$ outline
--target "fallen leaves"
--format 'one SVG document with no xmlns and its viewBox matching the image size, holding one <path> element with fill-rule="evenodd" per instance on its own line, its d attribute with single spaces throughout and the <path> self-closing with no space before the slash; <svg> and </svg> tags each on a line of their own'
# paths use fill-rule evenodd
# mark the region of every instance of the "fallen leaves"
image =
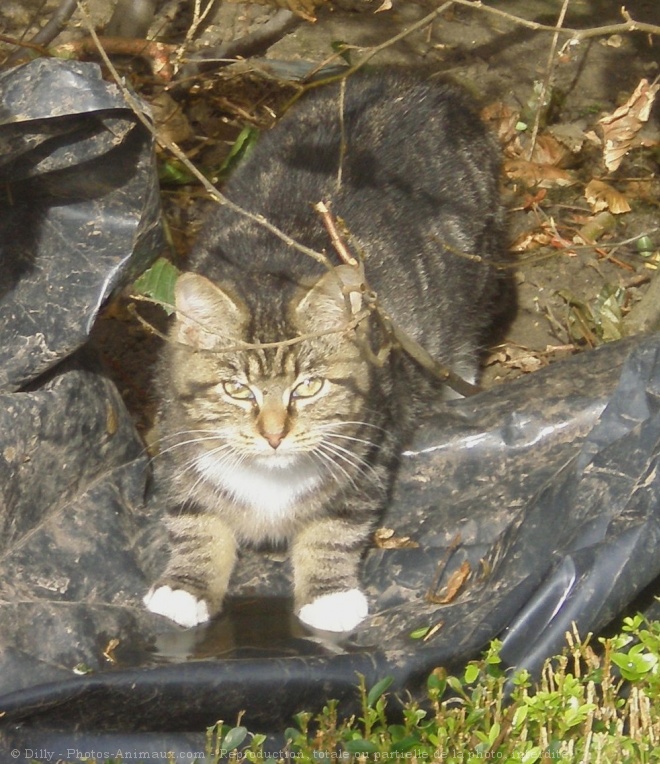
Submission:
<svg viewBox="0 0 660 764">
<path fill-rule="evenodd" d="M 407 536 L 396 536 L 394 529 L 388 528 L 379 528 L 374 533 L 374 543 L 377 548 L 386 549 L 399 549 L 418 548 L 419 544 Z"/>
<path fill-rule="evenodd" d="M 624 105 L 599 119 L 593 129 L 580 122 L 549 127 L 540 133 L 532 145 L 520 112 L 502 103 L 492 104 L 482 111 L 482 117 L 493 129 L 502 144 L 505 156 L 504 173 L 510 179 L 519 182 L 527 188 L 550 188 L 570 186 L 578 182 L 578 178 L 571 168 L 580 161 L 585 148 L 597 147 L 601 152 L 604 166 L 610 174 L 616 170 L 627 153 L 636 147 L 658 144 L 639 135 L 648 119 L 655 97 L 660 87 L 660 78 L 651 83 L 644 78 Z M 630 206 L 626 197 L 604 181 L 597 179 L 588 184 L 587 199 L 596 213 L 608 208 L 614 215 L 630 211 Z"/>
<path fill-rule="evenodd" d="M 531 187 L 550 188 L 554 186 L 568 186 L 574 184 L 576 181 L 572 174 L 568 171 L 550 164 L 546 164 L 520 159 L 511 159 L 504 162 L 504 172 L 510 179 L 519 180 L 526 186 Z"/>
<path fill-rule="evenodd" d="M 613 112 L 601 118 L 598 122 L 603 138 L 604 158 L 605 165 L 610 173 L 618 169 L 625 155 L 632 149 L 642 144 L 637 141 L 640 130 L 648 120 L 655 97 L 660 87 L 660 82 L 657 77 L 651 85 L 648 80 L 642 79 L 630 98 Z"/>
<path fill-rule="evenodd" d="M 612 214 L 620 214 L 628 212 L 631 210 L 630 204 L 624 195 L 609 184 L 597 179 L 592 179 L 585 188 L 585 197 L 595 213 L 605 210 L 609 210 Z"/>
<path fill-rule="evenodd" d="M 447 584 L 442 591 L 436 594 L 431 592 L 427 593 L 427 600 L 434 604 L 449 604 L 455 599 L 470 575 L 471 571 L 471 567 L 468 561 L 464 559 L 459 568 L 454 571 L 449 578 Z"/>
</svg>

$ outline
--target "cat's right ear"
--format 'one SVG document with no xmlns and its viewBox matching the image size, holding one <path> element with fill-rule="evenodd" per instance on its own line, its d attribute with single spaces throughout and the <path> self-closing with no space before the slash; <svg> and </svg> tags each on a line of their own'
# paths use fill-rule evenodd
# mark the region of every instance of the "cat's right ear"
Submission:
<svg viewBox="0 0 660 764">
<path fill-rule="evenodd" d="M 175 301 L 177 321 L 175 332 L 176 340 L 195 349 L 210 350 L 221 344 L 240 339 L 247 316 L 247 309 L 240 299 L 221 289 L 208 279 L 198 274 L 184 273 L 178 279 L 175 286 Z"/>
</svg>

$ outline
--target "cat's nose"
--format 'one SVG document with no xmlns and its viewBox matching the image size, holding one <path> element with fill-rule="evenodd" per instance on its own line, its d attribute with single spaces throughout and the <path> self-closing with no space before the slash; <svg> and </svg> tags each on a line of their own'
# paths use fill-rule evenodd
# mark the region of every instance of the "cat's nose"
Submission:
<svg viewBox="0 0 660 764">
<path fill-rule="evenodd" d="M 265 438 L 269 444 L 273 449 L 277 449 L 282 442 L 285 436 L 285 432 L 280 432 L 278 433 L 264 433 Z"/>
</svg>

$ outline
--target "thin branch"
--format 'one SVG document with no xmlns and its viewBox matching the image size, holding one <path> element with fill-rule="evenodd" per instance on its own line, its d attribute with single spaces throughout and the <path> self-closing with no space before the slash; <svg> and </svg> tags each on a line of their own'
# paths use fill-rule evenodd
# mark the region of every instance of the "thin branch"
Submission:
<svg viewBox="0 0 660 764">
<path fill-rule="evenodd" d="M 366 309 L 356 314 L 353 318 L 337 328 L 303 334 L 284 340 L 262 343 L 252 343 L 240 341 L 233 345 L 229 345 L 211 349 L 201 349 L 197 352 L 217 354 L 250 350 L 259 350 L 293 346 L 302 342 L 336 334 L 346 334 L 354 330 L 364 320 L 369 317 L 371 311 Z M 134 305 L 128 305 L 129 312 L 136 317 L 143 327 L 165 341 L 174 342 L 171 338 L 164 334 L 137 312 Z M 172 309 L 174 306 L 159 300 L 143 295 L 131 294 L 129 299 Z M 222 335 L 208 331 L 207 326 L 193 316 L 185 315 L 186 319 L 213 336 L 222 337 Z M 176 344 L 184 345 L 186 344 L 175 340 Z"/>
<path fill-rule="evenodd" d="M 288 10 L 279 10 L 274 16 L 251 32 L 240 38 L 196 53 L 194 58 L 188 58 L 179 71 L 177 79 L 185 79 L 211 69 L 217 69 L 219 65 L 226 65 L 234 63 L 240 58 L 246 58 L 262 53 L 286 34 L 302 23 L 302 19 Z"/>
<path fill-rule="evenodd" d="M 73 14 L 76 8 L 76 0 L 62 0 L 62 1 L 48 22 L 30 41 L 34 44 L 46 46 L 60 34 Z"/>
<path fill-rule="evenodd" d="M 338 231 L 329 209 L 326 203 L 322 201 L 313 206 L 315 210 L 319 213 L 329 235 L 332 243 L 336 250 L 341 260 L 346 264 L 357 268 L 360 262 L 354 257 L 353 257 Z"/>
<path fill-rule="evenodd" d="M 660 26 L 637 21 L 632 18 L 626 9 L 622 7 L 621 11 L 625 21 L 621 23 L 592 28 L 582 29 L 569 28 L 565 27 L 558 31 L 562 34 L 580 40 L 593 37 L 606 36 L 636 31 L 652 35 L 660 35 Z M 455 4 L 475 9 L 498 16 L 518 25 L 524 26 L 536 31 L 556 32 L 557 27 L 542 24 L 513 15 L 494 7 L 485 5 L 479 0 L 452 0 L 451 5 Z"/>
<path fill-rule="evenodd" d="M 36 50 L 42 54 L 48 55 L 45 49 L 48 44 L 59 35 L 72 15 L 76 8 L 77 4 L 76 0 L 63 0 L 60 4 L 44 27 L 37 32 L 29 42 L 21 41 L 12 41 L 19 46 L 19 50 L 14 50 L 5 63 L 10 66 L 15 64 L 21 59 L 22 53 L 21 48 L 27 48 Z M 2 40 L 6 42 L 12 42 L 9 38 L 3 36 Z"/>
<path fill-rule="evenodd" d="M 41 45 L 26 41 L 20 40 L 11 36 L 0 34 L 0 41 L 17 47 L 36 51 L 40 56 L 48 57 L 50 54 L 49 50 L 45 47 Z M 13 51 L 6 61 L 7 65 L 17 62 L 21 58 L 20 51 Z"/>
<path fill-rule="evenodd" d="M 171 81 L 174 72 L 171 57 L 177 46 L 160 42 L 122 37 L 113 37 L 99 36 L 95 33 L 90 32 L 90 36 L 85 38 L 61 44 L 51 49 L 52 54 L 58 56 L 75 56 L 99 54 L 102 49 L 105 53 L 134 56 L 142 58 L 148 63 L 154 75 L 166 82 Z M 106 57 L 101 56 L 104 60 L 107 66 Z"/>
<path fill-rule="evenodd" d="M 154 135 L 161 145 L 173 153 L 202 184 L 212 198 L 232 210 L 265 228 L 293 248 L 323 264 L 327 269 L 332 270 L 332 264 L 327 256 L 301 244 L 273 225 L 263 216 L 252 213 L 237 205 L 220 193 L 190 161 L 182 150 L 174 142 L 158 137 L 153 127 L 144 115 L 137 100 L 125 86 L 102 46 L 99 45 L 99 53 L 133 111 L 145 127 Z M 467 396 L 475 394 L 480 388 L 467 382 L 450 369 L 437 362 L 423 347 L 399 328 L 379 305 L 376 294 L 372 293 L 369 309 L 375 312 L 387 332 L 409 356 L 439 380 L 447 384 L 458 393 Z M 76 0 L 87 24 L 91 37 L 98 41 L 88 13 L 82 4 L 82 0 Z M 359 314 L 345 326 L 347 331 L 356 327 L 370 311 L 365 311 L 365 315 Z M 272 343 L 272 346 L 287 345 L 302 341 L 298 336 L 290 340 Z M 249 349 L 246 343 L 234 348 L 223 348 L 214 352 L 226 352 L 231 349 Z M 265 344 L 254 347 L 262 348 L 270 346 Z M 364 293 L 369 294 L 366 282 Z"/>
<path fill-rule="evenodd" d="M 546 96 L 550 87 L 550 83 L 554 69 L 554 60 L 559 38 L 559 33 L 563 24 L 570 0 L 563 0 L 563 2 L 550 48 L 546 70 L 542 83 L 538 101 L 538 105 L 535 116 L 528 152 L 527 160 L 531 161 L 535 147 L 542 116 L 544 109 Z"/>
<path fill-rule="evenodd" d="M 200 26 L 204 21 L 213 7 L 215 0 L 208 0 L 205 8 L 201 11 L 201 4 L 202 0 L 194 0 L 193 7 L 193 19 L 187 31 L 183 42 L 179 47 L 176 56 L 176 60 L 177 68 L 181 61 L 187 48 L 194 38 Z"/>
<path fill-rule="evenodd" d="M 160 146 L 171 152 L 194 176 L 209 194 L 212 199 L 265 228 L 283 241 L 287 245 L 323 264 L 326 268 L 331 269 L 332 265 L 325 254 L 316 251 L 299 243 L 265 219 L 262 215 L 251 213 L 233 202 L 221 193 L 189 159 L 176 143 L 156 133 L 155 129 L 144 113 L 140 103 L 137 99 L 124 84 L 119 74 L 100 43 L 98 36 L 94 30 L 89 14 L 81 0 L 77 0 L 79 7 L 89 31 L 91 38 L 97 41 L 99 54 L 121 91 L 124 98 L 138 119 L 153 136 Z"/>
</svg>

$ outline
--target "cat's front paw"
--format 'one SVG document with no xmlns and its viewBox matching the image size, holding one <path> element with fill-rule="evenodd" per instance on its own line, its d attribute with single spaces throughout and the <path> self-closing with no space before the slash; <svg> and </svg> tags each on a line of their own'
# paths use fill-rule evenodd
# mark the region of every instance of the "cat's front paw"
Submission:
<svg viewBox="0 0 660 764">
<path fill-rule="evenodd" d="M 210 616 L 207 604 L 204 599 L 199 599 L 189 592 L 182 589 L 173 589 L 168 585 L 152 588 L 142 600 L 149 611 L 164 616 L 182 626 L 190 628 L 209 620 Z"/>
<path fill-rule="evenodd" d="M 344 632 L 353 630 L 368 614 L 368 604 L 365 595 L 358 589 L 322 595 L 300 609 L 298 616 L 303 623 L 317 629 L 335 632 Z"/>
</svg>

